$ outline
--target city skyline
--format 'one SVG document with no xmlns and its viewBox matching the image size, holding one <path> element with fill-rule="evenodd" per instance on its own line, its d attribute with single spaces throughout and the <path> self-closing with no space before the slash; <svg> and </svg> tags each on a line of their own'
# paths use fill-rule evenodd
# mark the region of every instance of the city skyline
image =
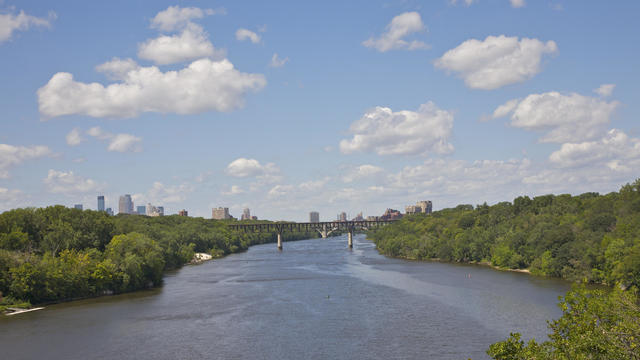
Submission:
<svg viewBox="0 0 640 360">
<path fill-rule="evenodd" d="M 640 28 L 635 19 L 640 4 L 633 1 L 600 2 L 480 0 L 309 2 L 282 1 L 265 3 L 220 1 L 214 3 L 161 1 L 134 3 L 121 1 L 88 5 L 76 0 L 60 3 L 28 0 L 0 2 L 0 89 L 0 212 L 18 207 L 83 204 L 83 209 L 97 209 L 96 196 L 104 196 L 104 208 L 119 209 L 119 196 L 129 193 L 133 204 L 162 204 L 167 215 L 188 208 L 190 216 L 210 217 L 212 210 L 222 204 L 238 216 L 247 207 L 264 219 L 306 221 L 313 210 L 330 220 L 339 212 L 382 215 L 388 208 L 404 210 L 421 199 L 433 200 L 433 209 L 513 200 L 516 196 L 615 191 L 638 176 L 633 169 L 640 167 L 640 113 L 637 60 L 640 50 L 635 37 Z"/>
</svg>

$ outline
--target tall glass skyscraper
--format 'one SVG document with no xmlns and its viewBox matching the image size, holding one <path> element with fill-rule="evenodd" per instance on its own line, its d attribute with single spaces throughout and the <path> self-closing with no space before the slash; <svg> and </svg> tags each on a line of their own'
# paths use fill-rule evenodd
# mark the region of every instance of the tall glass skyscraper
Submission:
<svg viewBox="0 0 640 360">
<path fill-rule="evenodd" d="M 97 210 L 100 211 L 105 211 L 105 201 L 104 196 L 98 196 L 97 199 Z"/>
<path fill-rule="evenodd" d="M 133 214 L 134 212 L 134 208 L 132 199 L 130 194 L 125 194 L 125 195 L 119 197 L 119 213 L 124 214 Z"/>
</svg>

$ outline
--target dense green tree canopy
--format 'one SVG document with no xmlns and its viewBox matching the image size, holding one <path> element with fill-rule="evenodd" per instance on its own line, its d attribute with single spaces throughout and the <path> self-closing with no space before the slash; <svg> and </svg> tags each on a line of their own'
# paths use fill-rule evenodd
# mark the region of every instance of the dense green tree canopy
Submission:
<svg viewBox="0 0 640 360">
<path fill-rule="evenodd" d="M 504 202 L 489 206 L 485 204 L 476 206 L 464 205 L 435 212 L 428 216 L 420 214 L 406 217 L 399 222 L 371 233 L 370 237 L 376 244 L 380 252 L 392 256 L 414 259 L 436 259 L 459 262 L 486 262 L 499 267 L 515 269 L 528 269 L 535 274 L 560 277 L 568 279 L 613 285 L 619 282 L 623 287 L 640 286 L 640 180 L 622 187 L 620 191 L 605 195 L 586 193 L 578 196 L 564 195 L 547 195 L 531 198 L 524 196 L 514 199 L 513 203 Z"/>
<path fill-rule="evenodd" d="M 45 208 L 16 209 L 0 214 L 0 292 L 6 301 L 41 303 L 136 290 L 161 284 L 163 272 L 168 269 L 175 269 L 190 261 L 195 252 L 207 252 L 217 257 L 247 249 L 251 245 L 275 241 L 275 234 L 248 234 L 229 231 L 227 224 L 231 221 L 223 221 L 175 216 L 153 217 L 130 215 L 110 216 L 103 212 L 72 209 L 61 206 L 52 206 Z M 287 233 L 284 240 L 291 240 L 311 237 L 316 234 L 298 233 Z"/>
</svg>

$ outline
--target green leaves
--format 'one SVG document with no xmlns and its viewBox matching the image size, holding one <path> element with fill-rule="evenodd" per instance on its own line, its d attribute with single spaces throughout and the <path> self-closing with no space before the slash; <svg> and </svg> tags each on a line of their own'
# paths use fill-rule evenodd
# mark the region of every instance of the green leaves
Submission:
<svg viewBox="0 0 640 360">
<path fill-rule="evenodd" d="M 564 313 L 560 318 L 551 322 L 548 327 L 553 331 L 549 334 L 550 340 L 540 344 L 532 340 L 526 345 L 520 339 L 520 334 L 512 334 L 507 340 L 490 345 L 487 354 L 497 360 L 533 359 L 606 359 L 635 360 L 640 359 L 640 306 L 636 291 L 623 291 L 617 288 L 610 291 L 598 290 L 588 290 L 583 286 L 572 288 L 558 304 Z"/>
</svg>

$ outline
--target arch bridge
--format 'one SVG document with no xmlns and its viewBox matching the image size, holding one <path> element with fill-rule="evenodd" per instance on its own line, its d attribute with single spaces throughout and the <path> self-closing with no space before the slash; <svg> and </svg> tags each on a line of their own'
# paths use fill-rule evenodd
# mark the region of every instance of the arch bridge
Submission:
<svg viewBox="0 0 640 360">
<path fill-rule="evenodd" d="M 324 239 L 333 232 L 339 230 L 346 230 L 348 233 L 348 247 L 353 249 L 353 233 L 357 230 L 367 230 L 387 225 L 398 220 L 376 220 L 370 221 L 364 220 L 362 221 L 344 221 L 322 222 L 286 223 L 282 222 L 272 223 L 248 224 L 232 224 L 228 225 L 231 230 L 247 232 L 264 232 L 277 233 L 277 248 L 282 251 L 282 233 L 285 231 L 318 231 Z"/>
</svg>

